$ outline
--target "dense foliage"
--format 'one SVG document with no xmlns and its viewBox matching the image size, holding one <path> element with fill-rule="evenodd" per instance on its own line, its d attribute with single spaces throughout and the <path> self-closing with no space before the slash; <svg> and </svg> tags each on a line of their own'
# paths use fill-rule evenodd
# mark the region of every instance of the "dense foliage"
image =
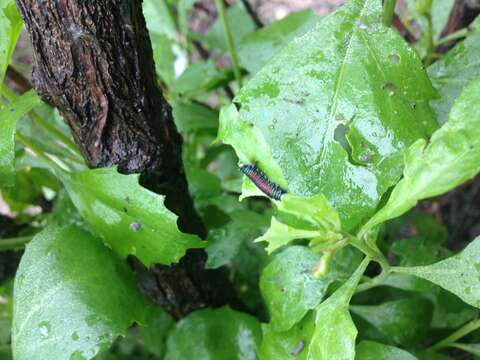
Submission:
<svg viewBox="0 0 480 360">
<path fill-rule="evenodd" d="M 140 187 L 137 175 L 122 175 L 114 168 L 88 169 L 58 112 L 40 100 L 33 90 L 18 97 L 3 81 L 23 24 L 13 0 L 0 0 L 0 153 L 0 186 L 2 197 L 16 217 L 17 232 L 0 241 L 0 250 L 25 249 L 14 279 L 3 279 L 0 289 L 0 356 L 28 359 L 273 359 L 331 360 L 336 359 L 451 359 L 455 352 L 480 356 L 480 239 L 467 239 L 454 251 L 447 246 L 448 230 L 432 216 L 415 210 L 418 201 L 444 194 L 470 179 L 480 171 L 480 35 L 476 21 L 464 40 L 441 57 L 434 50 L 452 1 L 409 1 L 404 21 L 420 25 L 420 39 L 413 46 L 382 22 L 381 0 L 354 0 L 323 18 L 310 11 L 299 12 L 259 29 L 240 2 L 226 9 L 204 35 L 188 27 L 195 0 L 144 1 L 144 12 L 150 32 L 159 82 L 172 108 L 175 122 L 184 139 L 183 157 L 191 194 L 208 230 L 207 242 L 177 229 L 177 218 L 164 204 L 164 197 Z M 228 267 L 230 278 L 249 314 L 226 307 L 195 311 L 176 323 L 164 309 L 153 305 L 139 290 L 126 257 L 134 254 L 144 265 L 177 263 L 190 248 L 204 248 L 208 255 L 207 268 Z M 251 163 L 287 192 L 278 202 L 267 197 L 238 167 Z M 193 61 L 196 43 L 209 53 L 209 59 Z M 39 197 L 52 205 L 38 211 Z"/>
</svg>

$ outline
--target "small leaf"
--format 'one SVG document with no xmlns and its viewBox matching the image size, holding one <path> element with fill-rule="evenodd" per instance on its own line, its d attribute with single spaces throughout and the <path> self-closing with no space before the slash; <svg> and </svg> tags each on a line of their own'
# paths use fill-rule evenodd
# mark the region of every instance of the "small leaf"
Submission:
<svg viewBox="0 0 480 360">
<path fill-rule="evenodd" d="M 440 129 L 435 132 L 427 145 L 426 140 L 420 140 L 414 143 L 407 151 L 405 155 L 405 161 L 404 178 L 396 185 L 385 206 L 376 213 L 360 231 L 360 236 L 364 235 L 368 230 L 381 223 L 401 215 L 415 206 L 418 201 L 427 198 L 442 194 L 452 189 L 471 178 L 480 171 L 480 137 L 478 133 L 480 126 L 480 113 L 477 109 L 480 91 L 480 78 L 471 82 L 464 90 L 452 109 L 448 122 Z"/>
<path fill-rule="evenodd" d="M 433 306 L 431 302 L 425 299 L 411 298 L 407 298 L 388 302 L 378 305 L 359 305 L 351 306 L 351 310 L 365 320 L 373 325 L 384 335 L 390 338 L 397 344 L 408 346 L 418 345 L 423 340 L 427 333 L 432 319 Z"/>
<path fill-rule="evenodd" d="M 137 256 L 147 267 L 154 263 L 160 263 L 166 265 L 176 262 L 184 255 L 187 249 L 204 247 L 207 243 L 201 241 L 197 236 L 180 232 L 177 226 L 177 217 L 164 206 L 164 197 L 149 191 L 138 184 L 138 175 L 120 175 L 115 168 L 105 168 L 65 174 L 61 177 L 69 194 L 71 199 L 88 224 L 96 231 L 113 250 L 123 257 L 131 254 Z"/>
<path fill-rule="evenodd" d="M 171 104 L 172 106 L 172 111 L 175 123 L 180 132 L 187 133 L 197 132 L 203 130 L 216 130 L 218 126 L 218 113 L 215 111 L 205 106 L 193 103 L 183 102 L 175 102 Z"/>
<path fill-rule="evenodd" d="M 194 96 L 214 89 L 224 84 L 228 83 L 230 76 L 226 71 L 219 70 L 215 65 L 213 61 L 209 60 L 210 61 L 200 61 L 188 66 L 184 72 L 174 81 L 171 87 L 171 90 L 177 93 L 185 95 L 187 97 L 194 97 Z"/>
<path fill-rule="evenodd" d="M 14 50 L 23 25 L 22 19 L 18 11 L 14 0 L 0 0 L 0 39 L 3 39 L 0 42 L 0 85 L 4 82 L 4 76 Z M 0 96 L 2 91 L 0 86 Z M 4 118 L 0 115 L 0 119 Z M 1 135 L 4 131 L 0 131 Z"/>
<path fill-rule="evenodd" d="M 260 288 L 271 318 L 271 326 L 276 331 L 284 331 L 288 330 L 296 323 L 301 320 L 310 309 L 314 309 L 322 300 L 332 279 L 327 277 L 318 279 L 313 276 L 314 269 L 316 264 L 321 261 L 321 256 L 302 246 L 291 246 L 286 249 L 275 256 L 273 260 L 266 266 L 261 275 L 260 282 Z"/>
<path fill-rule="evenodd" d="M 232 32 L 232 35 L 235 47 L 237 48 L 240 41 L 244 36 L 252 32 L 256 27 L 253 21 L 241 2 L 239 2 L 227 9 L 226 14 L 227 20 L 231 28 L 236 30 Z M 227 46 L 225 38 L 223 26 L 219 17 L 213 24 L 206 35 L 192 34 L 192 37 L 205 43 L 208 48 L 225 52 L 227 52 Z"/>
<path fill-rule="evenodd" d="M 416 360 L 417 358 L 404 350 L 391 346 L 371 341 L 363 341 L 356 347 L 356 360 Z"/>
<path fill-rule="evenodd" d="M 285 194 L 280 201 L 275 203 L 277 213 L 272 219 L 270 228 L 265 234 L 256 240 L 258 242 L 264 241 L 268 242 L 267 252 L 271 253 L 278 248 L 287 244 L 294 239 L 311 239 L 311 247 L 337 241 L 342 239 L 342 235 L 339 232 L 341 227 L 339 217 L 337 212 L 329 206 L 328 202 L 322 194 L 318 194 L 310 197 L 298 196 L 290 194 Z"/>
<path fill-rule="evenodd" d="M 132 272 L 124 261 L 120 261 L 115 254 L 89 233 L 74 226 L 62 228 L 51 226 L 36 236 L 27 247 L 16 275 L 14 294 L 13 353 L 16 360 L 45 359 L 66 360 L 76 358 L 88 359 L 94 357 L 99 351 L 108 347 L 118 335 L 124 335 L 127 329 L 134 321 L 144 322 L 149 305 L 139 292 Z"/>
<path fill-rule="evenodd" d="M 145 323 L 139 325 L 139 330 L 145 346 L 149 351 L 157 356 L 157 357 L 162 358 L 166 348 L 166 340 L 170 331 L 175 325 L 175 321 L 166 311 L 159 307 L 154 307 L 148 315 Z"/>
<path fill-rule="evenodd" d="M 480 51 L 480 20 L 477 20 L 469 26 L 473 32 L 466 39 L 458 44 L 428 68 L 428 72 L 435 87 L 439 90 L 440 98 L 432 101 L 432 107 L 436 114 L 439 121 L 443 124 L 448 120 L 448 116 L 452 107 L 466 85 L 472 80 L 476 78 L 480 75 L 480 59 L 478 55 Z M 438 1 L 443 9 L 451 9 L 447 5 L 442 2 Z"/>
<path fill-rule="evenodd" d="M 308 356 L 308 360 L 354 360 L 355 354 L 355 340 L 357 331 L 349 313 L 348 306 L 351 298 L 368 264 L 368 260 L 365 259 L 348 281 L 326 300 L 318 306 L 316 311 L 315 328 L 309 349 Z"/>
<path fill-rule="evenodd" d="M 33 90 L 31 90 L 7 105 L 0 109 L 0 187 L 7 186 L 13 186 L 15 181 L 15 138 L 16 122 L 33 108 L 41 103 L 39 98 Z"/>
<path fill-rule="evenodd" d="M 235 360 L 256 360 L 256 348 L 260 345 L 261 337 L 261 329 L 257 319 L 249 315 L 231 310 L 227 306 L 219 309 L 208 309 L 200 310 L 190 314 L 178 322 L 175 328 L 168 338 L 165 360 L 182 360 L 194 358 L 199 359 L 222 360 L 228 359 Z"/>
<path fill-rule="evenodd" d="M 291 14 L 282 19 L 260 29 L 243 37 L 238 48 L 238 54 L 240 59 L 241 65 L 251 73 L 255 73 L 261 69 L 273 56 L 277 52 L 284 46 L 296 38 L 304 34 L 314 26 L 320 18 L 311 10 L 304 11 Z"/>
<path fill-rule="evenodd" d="M 455 294 L 465 302 L 480 309 L 480 237 L 476 237 L 463 251 L 456 255 L 440 262 L 427 266 L 407 267 L 397 268 L 399 272 L 410 274 L 430 281 Z"/>
<path fill-rule="evenodd" d="M 283 332 L 276 332 L 271 324 L 262 324 L 263 340 L 259 352 L 259 358 L 263 360 L 306 360 L 308 355 L 308 350 L 314 330 L 314 312 L 309 312 L 301 321 L 293 326 L 290 330 Z"/>
<path fill-rule="evenodd" d="M 242 210 L 238 210 L 231 213 L 232 220 L 222 227 L 217 229 L 212 229 L 209 233 L 210 245 L 205 249 L 208 255 L 207 268 L 217 268 L 227 263 L 235 258 L 239 253 L 241 248 L 249 242 L 251 243 L 262 231 L 268 224 L 268 218 L 252 211 Z"/>
</svg>

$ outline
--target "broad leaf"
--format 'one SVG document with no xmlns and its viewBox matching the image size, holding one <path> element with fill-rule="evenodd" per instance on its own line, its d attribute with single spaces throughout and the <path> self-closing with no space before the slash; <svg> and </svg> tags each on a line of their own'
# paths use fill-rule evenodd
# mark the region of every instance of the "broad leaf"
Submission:
<svg viewBox="0 0 480 360">
<path fill-rule="evenodd" d="M 452 257 L 429 266 L 407 267 L 395 268 L 400 272 L 414 275 L 432 282 L 453 293 L 459 297 L 465 302 L 480 309 L 480 237 L 477 237 L 460 253 Z"/>
<path fill-rule="evenodd" d="M 406 346 L 412 346 L 417 345 L 423 340 L 429 329 L 432 318 L 432 304 L 429 300 L 414 298 L 407 298 L 384 303 L 380 305 L 370 306 L 372 305 L 351 306 L 351 310 L 362 318 L 376 327 L 381 333 L 394 341 L 395 343 Z"/>
<path fill-rule="evenodd" d="M 221 137 L 225 142 L 233 145 L 243 163 L 259 163 L 261 169 L 277 183 L 286 182 L 287 189 L 294 194 L 307 195 L 323 193 L 333 207 L 339 211 L 344 229 L 352 230 L 372 214 L 384 192 L 399 180 L 402 170 L 402 156 L 405 148 L 418 139 L 429 136 L 437 125 L 427 102 L 436 94 L 414 51 L 395 32 L 381 25 L 381 2 L 374 0 L 354 0 L 345 6 L 324 18 L 309 32 L 292 42 L 280 52 L 243 87 L 234 101 L 239 104 L 241 121 L 236 125 L 240 131 L 229 136 L 245 139 L 253 132 L 260 147 L 253 148 L 247 153 L 244 145 L 238 145 L 227 136 Z M 235 121 L 231 113 L 224 113 L 223 122 Z"/>
<path fill-rule="evenodd" d="M 125 262 L 121 260 L 98 239 L 73 225 L 63 228 L 51 227 L 38 234 L 27 247 L 16 276 L 14 293 L 13 353 L 16 360 L 45 359 L 89 359 L 96 355 L 99 351 L 108 347 L 118 335 L 125 334 L 126 330 L 134 321 L 143 322 L 147 314 L 148 304 L 138 290 L 133 274 Z"/>
<path fill-rule="evenodd" d="M 229 359 L 234 360 L 256 360 L 256 348 L 260 345 L 261 335 L 260 324 L 256 319 L 249 315 L 231 310 L 227 306 L 219 309 L 204 309 L 190 314 L 178 322 L 168 339 L 165 360 L 181 360 L 194 358 L 198 359 L 221 360 Z"/>
<path fill-rule="evenodd" d="M 480 21 L 478 20 L 471 25 L 473 33 L 465 40 L 458 44 L 450 51 L 429 67 L 428 72 L 435 87 L 439 90 L 440 98 L 432 102 L 432 107 L 436 114 L 438 119 L 442 124 L 446 122 L 451 109 L 455 101 L 461 94 L 465 86 L 472 80 L 476 78 L 480 75 L 480 59 L 478 55 L 480 51 Z M 441 7 L 445 7 L 444 3 Z M 442 0 L 437 1 L 443 2 Z"/>
<path fill-rule="evenodd" d="M 138 175 L 120 175 L 115 168 L 106 168 L 77 172 L 68 174 L 64 173 L 61 177 L 74 204 L 87 222 L 104 240 L 115 252 L 124 257 L 130 254 L 137 256 L 147 267 L 156 262 L 167 265 L 178 261 L 185 253 L 188 248 L 202 248 L 207 244 L 201 241 L 197 236 L 180 232 L 177 226 L 177 217 L 164 206 L 164 197 L 149 191 L 138 184 Z"/>
<path fill-rule="evenodd" d="M 315 328 L 309 349 L 308 356 L 308 360 L 353 360 L 355 356 L 355 342 L 357 331 L 349 313 L 348 307 L 351 298 L 368 264 L 368 260 L 364 260 L 349 280 L 330 297 L 325 301 L 319 305 L 316 311 Z"/>
<path fill-rule="evenodd" d="M 310 10 L 300 12 L 291 14 L 282 19 L 260 29 L 243 37 L 238 48 L 238 53 L 241 65 L 251 73 L 255 73 L 261 69 L 273 56 L 277 52 L 284 46 L 290 42 L 295 38 L 304 34 L 314 26 L 320 18 Z"/>
<path fill-rule="evenodd" d="M 14 0 L 0 0 L 0 39 L 2 39 L 0 42 L 0 96 L 2 92 L 1 87 L 3 83 L 6 70 L 16 45 L 17 40 L 20 34 L 22 27 L 22 20 L 17 8 Z M 1 130 L 0 134 L 4 134 Z"/>
<path fill-rule="evenodd" d="M 314 312 L 309 312 L 303 319 L 289 330 L 284 332 L 276 332 L 271 324 L 262 324 L 263 337 L 261 346 L 259 350 L 259 358 L 262 360 L 306 360 L 308 355 L 308 350 L 314 330 Z"/>
<path fill-rule="evenodd" d="M 318 279 L 313 276 L 315 270 L 315 266 L 321 261 L 321 256 L 302 246 L 291 246 L 275 256 L 274 258 L 262 272 L 260 280 L 260 288 L 271 318 L 270 326 L 276 331 L 284 331 L 288 330 L 296 323 L 304 317 L 308 310 L 315 308 L 322 300 L 332 279 L 328 277 Z"/>
<path fill-rule="evenodd" d="M 17 120 L 18 120 L 36 106 L 40 104 L 40 99 L 33 90 L 19 97 L 13 102 L 12 102 L 0 109 L 0 187 L 14 185 L 15 179 L 15 133 Z"/>
<path fill-rule="evenodd" d="M 363 341 L 356 347 L 356 360 L 416 360 L 417 358 L 404 350 L 391 346 L 371 341 Z"/>
<path fill-rule="evenodd" d="M 424 140 L 417 141 L 408 149 L 405 155 L 405 164 L 404 177 L 395 187 L 386 205 L 373 216 L 360 232 L 360 237 L 376 225 L 401 215 L 416 205 L 419 200 L 435 196 L 446 192 L 471 178 L 480 171 L 480 113 L 477 108 L 480 97 L 480 78 L 471 82 L 465 89 L 453 107 L 448 122 L 440 129 L 436 131 L 428 143 Z"/>
</svg>

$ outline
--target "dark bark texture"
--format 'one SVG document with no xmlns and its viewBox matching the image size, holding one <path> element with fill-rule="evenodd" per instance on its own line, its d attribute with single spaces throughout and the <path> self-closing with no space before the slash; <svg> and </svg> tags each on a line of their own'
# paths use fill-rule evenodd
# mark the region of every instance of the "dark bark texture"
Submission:
<svg viewBox="0 0 480 360">
<path fill-rule="evenodd" d="M 142 11 L 141 0 L 16 0 L 33 44 L 34 64 L 33 79 L 36 90 L 44 99 L 58 108 L 71 129 L 73 136 L 90 167 L 105 167 L 116 165 L 124 173 L 142 173 L 142 184 L 153 191 L 166 195 L 166 205 L 179 216 L 179 227 L 184 231 L 205 237 L 206 231 L 194 208 L 190 197 L 181 159 L 182 140 L 174 125 L 170 108 L 157 85 L 151 45 Z M 154 301 L 163 305 L 177 318 L 184 316 L 187 312 L 209 305 L 221 305 L 232 300 L 233 293 L 223 272 L 204 270 L 205 253 L 192 250 L 180 263 L 171 267 L 157 266 L 149 273 L 136 262 L 141 285 Z"/>
</svg>

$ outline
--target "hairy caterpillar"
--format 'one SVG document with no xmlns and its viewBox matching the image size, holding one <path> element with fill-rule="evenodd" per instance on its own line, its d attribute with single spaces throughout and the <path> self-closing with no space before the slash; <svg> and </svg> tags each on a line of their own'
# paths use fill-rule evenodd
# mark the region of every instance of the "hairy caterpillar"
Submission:
<svg viewBox="0 0 480 360">
<path fill-rule="evenodd" d="M 286 192 L 278 185 L 269 180 L 266 174 L 261 170 L 254 165 L 246 164 L 248 165 L 242 165 L 240 169 L 258 188 L 268 196 L 276 200 L 280 200 L 281 198 Z"/>
</svg>

